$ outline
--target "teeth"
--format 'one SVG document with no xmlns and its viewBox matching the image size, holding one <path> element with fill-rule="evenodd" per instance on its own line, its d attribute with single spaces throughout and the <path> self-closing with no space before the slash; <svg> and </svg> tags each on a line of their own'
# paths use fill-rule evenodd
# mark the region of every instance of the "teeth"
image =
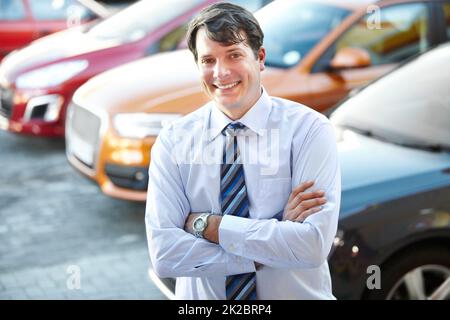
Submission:
<svg viewBox="0 0 450 320">
<path fill-rule="evenodd" d="M 216 84 L 216 86 L 220 89 L 228 89 L 236 86 L 239 82 L 235 82 L 227 85 L 222 85 Z"/>
</svg>

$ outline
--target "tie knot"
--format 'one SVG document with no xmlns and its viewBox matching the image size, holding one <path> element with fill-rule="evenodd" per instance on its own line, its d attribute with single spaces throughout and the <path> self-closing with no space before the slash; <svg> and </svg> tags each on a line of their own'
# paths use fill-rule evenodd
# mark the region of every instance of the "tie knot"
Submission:
<svg viewBox="0 0 450 320">
<path fill-rule="evenodd" d="M 230 123 L 223 129 L 222 134 L 228 136 L 234 136 L 239 134 L 241 130 L 242 131 L 243 131 L 247 128 L 246 126 L 239 122 L 235 123 Z"/>
</svg>

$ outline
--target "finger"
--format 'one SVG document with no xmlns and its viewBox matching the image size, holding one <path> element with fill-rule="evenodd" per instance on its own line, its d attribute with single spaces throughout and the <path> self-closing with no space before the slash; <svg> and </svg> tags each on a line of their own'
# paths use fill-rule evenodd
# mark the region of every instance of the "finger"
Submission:
<svg viewBox="0 0 450 320">
<path fill-rule="evenodd" d="M 292 191 L 290 196 L 289 201 L 295 197 L 298 193 L 303 192 L 309 188 L 314 184 L 314 181 L 309 181 L 302 183 L 295 187 Z"/>
<path fill-rule="evenodd" d="M 315 207 L 305 211 L 297 217 L 294 221 L 298 222 L 302 222 L 306 220 L 306 218 L 315 213 L 320 211 L 323 208 L 319 207 Z"/>
<path fill-rule="evenodd" d="M 325 193 L 324 191 L 320 190 L 317 191 L 300 193 L 295 197 L 288 203 L 289 208 L 295 208 L 303 201 L 311 199 L 323 197 Z"/>
<path fill-rule="evenodd" d="M 305 211 L 314 207 L 320 206 L 326 203 L 326 198 L 322 198 L 317 198 L 309 200 L 302 201 L 295 209 L 295 211 L 299 211 L 299 215 L 300 214 L 304 211 Z"/>
<path fill-rule="evenodd" d="M 293 210 L 286 210 L 284 214 L 282 220 L 283 221 L 287 220 L 289 221 L 293 221 L 298 217 L 300 213 L 298 213 Z"/>
</svg>

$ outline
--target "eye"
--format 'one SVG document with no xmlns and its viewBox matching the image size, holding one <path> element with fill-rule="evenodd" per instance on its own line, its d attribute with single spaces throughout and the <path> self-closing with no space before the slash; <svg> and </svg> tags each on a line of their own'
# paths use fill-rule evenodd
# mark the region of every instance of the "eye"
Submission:
<svg viewBox="0 0 450 320">
<path fill-rule="evenodd" d="M 201 63 L 203 64 L 207 64 L 205 65 L 209 64 L 211 64 L 215 61 L 214 60 L 213 58 L 202 58 Z"/>
<path fill-rule="evenodd" d="M 229 56 L 233 59 L 237 59 L 242 55 L 239 53 L 233 53 Z"/>
</svg>

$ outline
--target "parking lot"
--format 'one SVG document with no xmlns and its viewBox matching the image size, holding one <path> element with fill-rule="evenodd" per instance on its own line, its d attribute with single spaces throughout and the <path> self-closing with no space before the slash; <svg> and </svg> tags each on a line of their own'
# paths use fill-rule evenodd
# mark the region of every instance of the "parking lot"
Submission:
<svg viewBox="0 0 450 320">
<path fill-rule="evenodd" d="M 0 131 L 0 258 L 0 299 L 164 299 L 164 297 L 147 277 L 147 270 L 149 263 L 145 233 L 144 218 L 145 204 L 127 202 L 108 198 L 100 193 L 97 186 L 73 170 L 67 162 L 64 152 L 64 141 L 20 136 Z"/>
</svg>

